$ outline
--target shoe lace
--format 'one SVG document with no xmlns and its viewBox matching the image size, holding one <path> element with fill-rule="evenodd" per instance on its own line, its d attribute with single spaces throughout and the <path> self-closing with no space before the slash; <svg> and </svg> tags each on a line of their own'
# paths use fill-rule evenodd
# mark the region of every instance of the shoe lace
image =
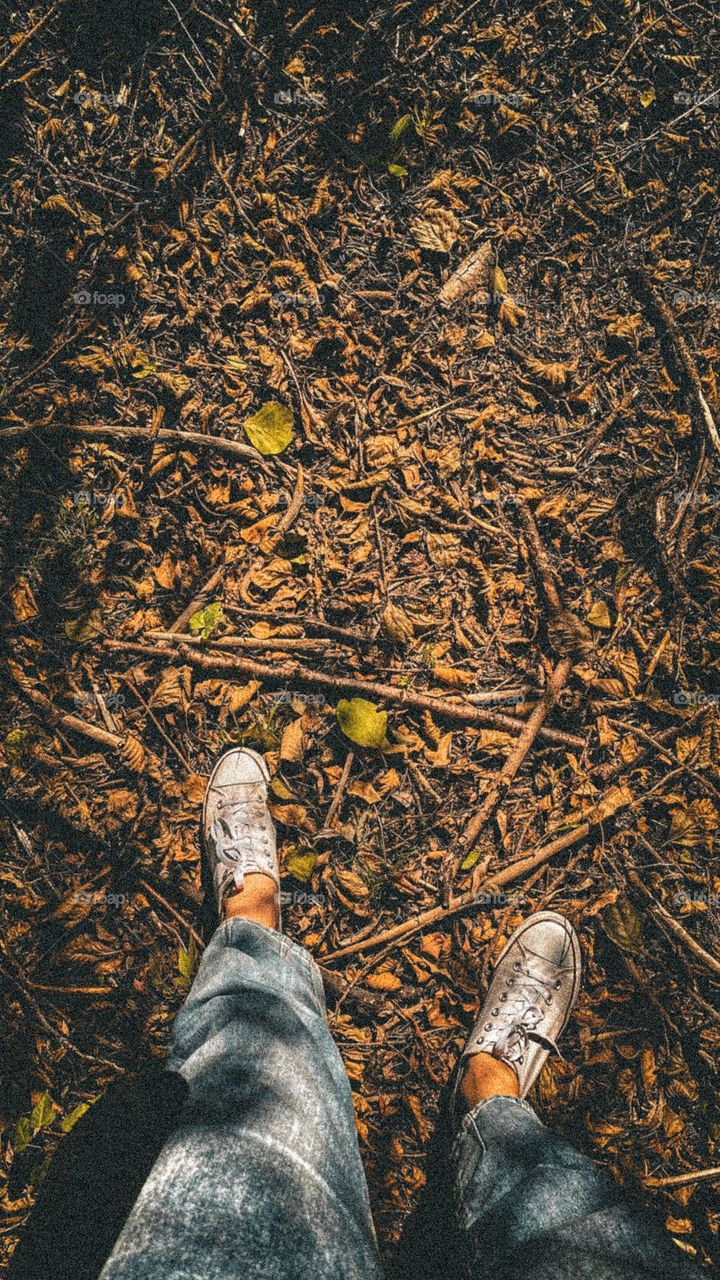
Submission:
<svg viewBox="0 0 720 1280">
<path fill-rule="evenodd" d="M 211 825 L 210 834 L 218 861 L 231 868 L 236 885 L 241 889 L 244 879 L 244 868 L 258 834 L 257 824 L 264 816 L 264 806 L 253 799 L 231 799 L 227 797 L 218 799 L 216 816 Z"/>
<path fill-rule="evenodd" d="M 544 977 L 526 963 L 517 960 L 513 965 L 513 976 L 508 977 L 505 990 L 501 997 L 506 1003 L 491 1011 L 494 1021 L 501 1026 L 492 1051 L 493 1055 L 508 1061 L 522 1061 L 531 1041 L 562 1056 L 556 1043 L 548 1036 L 538 1029 L 553 1001 L 552 992 L 560 988 L 561 980 Z M 508 989 L 517 986 L 511 997 Z"/>
</svg>

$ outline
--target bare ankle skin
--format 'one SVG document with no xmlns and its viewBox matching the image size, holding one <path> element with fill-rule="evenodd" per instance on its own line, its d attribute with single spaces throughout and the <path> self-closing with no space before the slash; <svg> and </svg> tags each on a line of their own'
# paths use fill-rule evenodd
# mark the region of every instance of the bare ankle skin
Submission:
<svg viewBox="0 0 720 1280">
<path fill-rule="evenodd" d="M 467 1060 L 459 1088 L 460 1095 L 467 1109 L 471 1109 L 480 1102 L 494 1096 L 519 1097 L 519 1086 L 518 1079 L 512 1067 L 488 1054 L 478 1052 Z"/>
<path fill-rule="evenodd" d="M 259 873 L 251 873 L 246 876 L 241 890 L 226 897 L 223 902 L 221 912 L 221 919 L 226 920 L 232 917 L 239 917 L 251 920 L 272 929 L 279 929 L 279 897 L 276 884 L 269 876 Z"/>
</svg>

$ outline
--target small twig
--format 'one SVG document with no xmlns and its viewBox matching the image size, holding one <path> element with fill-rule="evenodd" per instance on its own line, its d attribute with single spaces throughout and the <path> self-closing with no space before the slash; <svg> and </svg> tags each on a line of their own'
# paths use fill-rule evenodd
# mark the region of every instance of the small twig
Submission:
<svg viewBox="0 0 720 1280">
<path fill-rule="evenodd" d="M 549 609 L 554 613 L 563 613 L 563 608 L 555 581 L 555 576 L 544 546 L 541 540 L 535 519 L 526 501 L 520 498 L 516 500 L 528 551 L 540 579 Z"/>
<path fill-rule="evenodd" d="M 56 3 L 52 5 L 48 11 L 36 22 L 32 28 L 21 37 L 17 41 L 12 49 L 0 63 L 0 73 L 10 63 L 39 30 L 43 28 L 54 16 L 60 8 L 62 8 L 66 0 L 56 0 Z"/>
<path fill-rule="evenodd" d="M 346 757 L 338 784 L 324 824 L 324 830 L 329 831 L 332 829 L 334 820 L 337 813 L 343 797 L 353 762 L 354 758 L 354 754 L 351 749 Z"/>
<path fill-rule="evenodd" d="M 224 560 L 171 626 L 170 632 L 182 632 L 192 616 L 203 608 L 211 595 L 223 579 L 227 566 Z"/>
<path fill-rule="evenodd" d="M 68 730 L 76 732 L 102 745 L 110 747 L 116 751 L 122 751 L 125 742 L 123 738 L 104 729 L 99 728 L 72 714 L 59 711 L 47 697 L 38 690 L 32 687 L 29 682 L 23 681 L 21 687 L 24 693 L 34 702 L 46 712 L 53 724 L 59 725 Z"/>
<path fill-rule="evenodd" d="M 564 657 L 557 665 L 549 678 L 544 692 L 529 718 L 512 751 L 497 776 L 480 809 L 469 822 L 463 836 L 465 847 L 471 848 L 513 780 L 530 749 L 549 711 L 556 702 L 562 691 L 572 668 L 572 658 Z"/>
<path fill-rule="evenodd" d="M 472 848 L 498 805 L 502 801 L 535 741 L 549 712 L 556 703 L 572 671 L 573 659 L 564 655 L 551 673 L 541 697 L 524 726 L 513 749 L 491 785 L 479 810 L 471 819 L 462 836 L 460 854 L 453 847 L 444 860 L 443 877 L 445 903 L 449 901 L 452 884 L 464 854 Z M 519 498 L 518 507 L 528 552 L 541 582 L 548 608 L 555 619 L 565 614 L 551 567 L 534 518 L 527 503 Z"/>
<path fill-rule="evenodd" d="M 595 825 L 604 820 L 601 816 L 590 814 L 587 820 L 571 831 L 549 843 L 541 846 L 529 855 L 514 862 L 494 875 L 483 886 L 480 894 L 475 888 L 453 899 L 448 906 L 439 906 L 418 914 L 376 935 L 340 948 L 320 958 L 325 963 L 377 946 L 403 941 L 417 932 L 477 906 L 486 893 L 491 893 L 549 861 L 552 857 L 585 839 Z M 629 800 L 616 808 L 615 813 L 631 804 Z"/>
<path fill-rule="evenodd" d="M 659 338 L 670 373 L 677 380 L 690 404 L 694 423 L 706 431 L 715 451 L 720 455 L 720 437 L 709 406 L 704 396 L 697 367 L 673 314 L 658 292 L 644 269 L 632 269 L 628 274 L 628 281 L 633 292 L 639 300 L 645 304 L 650 322 Z"/>
<path fill-rule="evenodd" d="M 699 1183 L 720 1181 L 720 1166 L 667 1177 L 645 1177 L 642 1184 L 649 1188 L 665 1188 L 682 1187 Z"/>
<path fill-rule="evenodd" d="M 144 708 L 148 716 L 158 731 L 165 742 L 177 757 L 184 768 L 189 774 L 193 772 L 192 768 L 188 761 L 176 745 L 166 733 L 161 724 L 143 697 L 130 677 L 126 675 L 121 675 L 121 678 Z"/>
<path fill-rule="evenodd" d="M 663 905 L 656 901 L 653 895 L 635 871 L 629 869 L 628 877 L 631 882 L 651 903 L 650 910 L 651 914 L 656 915 L 661 919 L 671 933 L 686 946 L 699 961 L 715 974 L 720 975 L 720 961 L 715 958 L 700 945 L 692 936 L 666 909 Z M 641 833 L 637 833 L 638 838 L 653 856 L 657 857 L 656 852 Z"/>
<path fill-rule="evenodd" d="M 157 901 L 179 922 L 182 927 L 188 931 L 201 949 L 203 949 L 205 944 L 200 936 L 197 932 L 165 898 L 143 878 L 139 878 L 138 882 L 146 892 L 150 894 Z"/>
<path fill-rule="evenodd" d="M 678 759 L 672 752 L 667 749 L 658 738 L 653 736 L 643 729 L 613 717 L 607 717 L 608 723 L 612 726 L 621 728 L 631 736 L 637 736 L 650 744 L 658 753 L 675 766 L 679 767 L 695 779 L 704 789 L 709 791 L 720 800 L 720 792 L 712 784 L 706 776 Z"/>
<path fill-rule="evenodd" d="M 322 638 L 278 637 L 261 638 L 226 635 L 213 638 L 212 643 L 214 648 L 234 650 L 238 649 L 251 651 L 262 650 L 297 651 L 314 653 L 339 646 L 340 642 Z M 189 633 L 176 633 L 174 629 L 170 631 L 151 630 L 146 633 L 149 639 L 197 646 L 207 644 L 196 635 Z"/>
<path fill-rule="evenodd" d="M 373 636 L 354 631 L 348 628 L 331 624 L 320 618 L 306 615 L 296 615 L 287 610 L 283 611 L 262 610 L 262 617 L 258 618 L 258 612 L 256 608 L 228 604 L 223 607 L 227 613 L 242 616 L 251 615 L 254 621 L 267 620 L 284 624 L 290 624 L 326 632 L 330 636 L 334 636 L 348 641 L 355 645 L 366 644 L 372 644 L 374 640 Z M 476 695 L 482 700 L 483 695 Z M 487 700 L 492 700 L 489 695 Z"/>
</svg>

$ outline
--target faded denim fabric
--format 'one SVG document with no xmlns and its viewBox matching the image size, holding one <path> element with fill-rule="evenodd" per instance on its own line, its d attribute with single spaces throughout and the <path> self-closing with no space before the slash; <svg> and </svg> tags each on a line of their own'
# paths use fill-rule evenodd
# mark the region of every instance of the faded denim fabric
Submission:
<svg viewBox="0 0 720 1280">
<path fill-rule="evenodd" d="M 221 925 L 207 948 L 186 1003 L 175 1021 L 167 1067 L 185 1078 L 190 1092 L 177 1129 L 165 1144 L 102 1271 L 100 1280 L 380 1280 L 381 1272 L 356 1133 L 349 1082 L 328 1027 L 321 976 L 309 952 L 279 933 L 236 917 Z M 455 1217 L 453 1248 L 464 1255 L 469 1280 L 656 1280 L 696 1280 L 699 1274 L 655 1221 L 598 1172 L 591 1161 L 548 1131 L 525 1101 L 495 1097 L 480 1104 L 463 1118 L 453 1144 L 448 1171 L 454 1179 Z"/>
<path fill-rule="evenodd" d="M 542 1123 L 526 1101 L 497 1096 L 480 1103 L 463 1119 L 452 1150 L 456 1210 L 469 1275 L 475 1280 L 490 1276 L 504 1280 L 647 1280 L 668 1277 L 678 1280 L 698 1280 L 699 1271 L 674 1244 L 660 1223 L 596 1168 L 591 1160 L 554 1135 Z"/>
<path fill-rule="evenodd" d="M 378 1280 L 381 1276 L 348 1079 L 328 1026 L 321 975 L 308 952 L 280 933 L 236 917 L 219 926 L 205 952 L 189 996 L 174 1025 L 167 1068 L 181 1072 L 191 1091 L 179 1127 L 163 1148 L 102 1271 L 102 1280 Z"/>
</svg>

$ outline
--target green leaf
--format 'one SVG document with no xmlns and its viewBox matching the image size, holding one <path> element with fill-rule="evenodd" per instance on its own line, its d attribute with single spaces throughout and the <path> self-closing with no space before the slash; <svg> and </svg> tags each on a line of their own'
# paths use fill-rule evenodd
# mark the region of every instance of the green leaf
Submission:
<svg viewBox="0 0 720 1280">
<path fill-rule="evenodd" d="M 33 1135 L 30 1117 L 26 1116 L 20 1118 L 17 1123 L 12 1141 L 13 1150 L 15 1154 L 21 1153 L 28 1145 Z"/>
<path fill-rule="evenodd" d="M 407 177 L 409 172 L 405 166 L 394 163 L 388 163 L 387 168 L 389 174 L 398 177 Z"/>
<path fill-rule="evenodd" d="M 477 864 L 481 855 L 481 849 L 477 847 L 469 852 L 461 864 L 461 870 L 469 870 Z"/>
<path fill-rule="evenodd" d="M 639 953 L 642 948 L 642 918 L 629 899 L 621 897 L 603 913 L 602 920 L 603 929 L 609 939 L 624 951 Z"/>
<path fill-rule="evenodd" d="M 243 427 L 252 445 L 263 455 L 273 455 L 282 453 L 293 440 L 293 415 L 290 408 L 272 400 L 266 404 L 255 414 L 245 421 Z"/>
<path fill-rule="evenodd" d="M 84 1114 L 90 1109 L 90 1102 L 82 1102 L 76 1105 L 61 1122 L 59 1127 L 62 1132 L 66 1133 L 70 1131 Z"/>
<path fill-rule="evenodd" d="M 390 130 L 389 141 L 393 147 L 397 147 L 409 127 L 412 122 L 412 114 L 405 114 L 397 120 Z"/>
<path fill-rule="evenodd" d="M 378 710 L 371 701 L 361 698 L 354 698 L 350 700 L 341 699 L 336 706 L 336 717 L 341 730 L 349 740 L 359 745 L 367 747 L 381 748 L 386 738 L 387 712 Z"/>
<path fill-rule="evenodd" d="M 302 883 L 307 883 L 310 879 L 317 861 L 317 855 L 314 851 L 304 852 L 297 851 L 286 855 L 284 862 L 284 871 Z"/>
<path fill-rule="evenodd" d="M 198 634 L 201 639 L 207 639 L 224 620 L 222 604 L 219 600 L 211 603 L 191 616 L 189 623 L 190 631 Z"/>
<path fill-rule="evenodd" d="M 30 1173 L 28 1181 L 33 1188 L 38 1189 L 42 1184 L 46 1177 L 52 1162 L 52 1155 L 48 1154 L 38 1165 L 34 1166 Z"/>
<path fill-rule="evenodd" d="M 181 945 L 178 952 L 178 969 L 183 978 L 191 982 L 195 974 L 198 963 L 199 955 L 194 937 L 191 936 L 189 945 L 187 950 Z"/>
<path fill-rule="evenodd" d="M 4 740 L 5 751 L 8 761 L 13 762 L 19 761 L 23 759 L 32 741 L 32 735 L 28 729 L 20 728 L 16 728 L 9 731 Z"/>
<path fill-rule="evenodd" d="M 30 1116 L 30 1122 L 34 1133 L 45 1127 L 53 1121 L 56 1113 L 56 1109 L 47 1090 L 41 1097 L 35 1105 Z"/>
</svg>

